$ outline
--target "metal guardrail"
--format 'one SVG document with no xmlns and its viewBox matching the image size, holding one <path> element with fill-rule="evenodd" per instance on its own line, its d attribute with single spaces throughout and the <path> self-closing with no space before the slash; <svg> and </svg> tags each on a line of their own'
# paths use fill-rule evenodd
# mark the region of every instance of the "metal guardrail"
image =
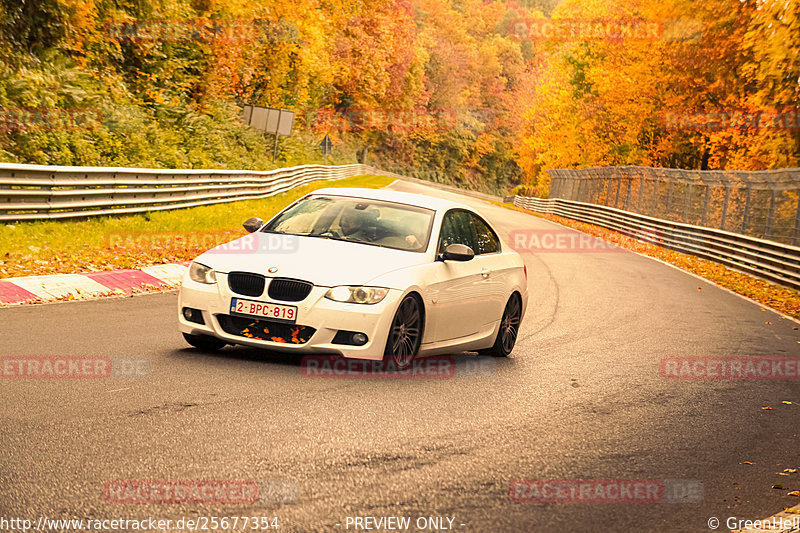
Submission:
<svg viewBox="0 0 800 533">
<path fill-rule="evenodd" d="M 800 291 L 800 247 L 757 238 L 712 228 L 703 227 L 655 218 L 605 206 L 560 199 L 548 199 L 514 196 L 513 205 L 543 213 L 552 214 L 604 227 L 639 240 L 720 263 L 735 269 Z"/>
<path fill-rule="evenodd" d="M 181 170 L 98 167 L 64 167 L 0 163 L 0 221 L 17 221 L 70 218 L 90 216 L 124 214 L 175 209 L 250 199 L 265 198 L 313 181 L 338 179 L 367 174 L 395 176 L 369 166 L 357 164 L 337 166 L 306 165 L 267 171 Z"/>
<path fill-rule="evenodd" d="M 681 223 L 713 228 L 794 245 L 800 244 L 800 167 L 762 171 L 702 170 L 674 169 L 630 166 L 572 169 L 549 169 L 550 180 L 549 197 L 608 206 L 644 215 Z"/>
</svg>

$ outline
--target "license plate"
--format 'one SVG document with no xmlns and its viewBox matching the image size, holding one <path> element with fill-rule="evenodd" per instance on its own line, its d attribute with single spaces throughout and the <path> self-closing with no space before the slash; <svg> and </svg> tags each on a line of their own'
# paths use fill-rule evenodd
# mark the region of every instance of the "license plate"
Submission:
<svg viewBox="0 0 800 533">
<path fill-rule="evenodd" d="M 292 306 L 255 301 L 232 298 L 230 309 L 231 314 L 255 316 L 283 322 L 296 323 L 297 308 Z"/>
</svg>

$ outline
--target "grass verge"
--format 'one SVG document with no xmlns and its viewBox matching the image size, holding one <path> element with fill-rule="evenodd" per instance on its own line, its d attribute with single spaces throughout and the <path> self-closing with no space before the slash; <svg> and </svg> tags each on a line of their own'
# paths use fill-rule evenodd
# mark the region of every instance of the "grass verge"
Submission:
<svg viewBox="0 0 800 533">
<path fill-rule="evenodd" d="M 497 205 L 543 218 L 597 237 L 626 249 L 661 260 L 702 277 L 734 292 L 744 296 L 791 317 L 800 318 L 800 292 L 775 284 L 748 274 L 733 270 L 721 264 L 691 255 L 670 250 L 626 236 L 612 230 L 559 216 L 539 213 L 516 206 L 499 202 L 491 202 Z"/>
<path fill-rule="evenodd" d="M 207 206 L 120 216 L 106 216 L 72 220 L 23 222 L 0 225 L 0 279 L 20 276 L 75 273 L 135 268 L 152 265 L 190 260 L 208 249 L 246 234 L 241 225 L 248 218 L 255 216 L 267 220 L 292 201 L 314 190 L 325 187 L 352 187 L 381 188 L 392 182 L 393 178 L 369 175 L 333 181 L 319 181 L 264 199 L 240 201 Z"/>
</svg>

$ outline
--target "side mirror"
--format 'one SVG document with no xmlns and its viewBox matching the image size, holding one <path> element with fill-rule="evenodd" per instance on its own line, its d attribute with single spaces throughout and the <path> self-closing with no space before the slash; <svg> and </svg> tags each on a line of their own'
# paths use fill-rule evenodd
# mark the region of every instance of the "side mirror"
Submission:
<svg viewBox="0 0 800 533">
<path fill-rule="evenodd" d="M 439 259 L 445 261 L 449 260 L 456 261 L 468 261 L 474 259 L 474 251 L 469 247 L 465 245 L 456 243 L 448 246 L 443 253 L 439 254 Z"/>
<path fill-rule="evenodd" d="M 243 225 L 244 228 L 247 232 L 252 233 L 258 230 L 264 224 L 263 220 L 259 218 L 254 217 L 246 220 Z"/>
</svg>

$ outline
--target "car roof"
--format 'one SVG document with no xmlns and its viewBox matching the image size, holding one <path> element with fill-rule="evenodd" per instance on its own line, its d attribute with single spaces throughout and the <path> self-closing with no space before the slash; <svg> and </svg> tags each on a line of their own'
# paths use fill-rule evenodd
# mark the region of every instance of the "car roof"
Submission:
<svg viewBox="0 0 800 533">
<path fill-rule="evenodd" d="M 403 192 L 384 189 L 354 188 L 324 188 L 313 191 L 311 195 L 345 196 L 376 200 L 380 200 L 411 205 L 439 211 L 456 207 L 473 211 L 472 209 L 463 204 L 421 194 Z"/>
</svg>

